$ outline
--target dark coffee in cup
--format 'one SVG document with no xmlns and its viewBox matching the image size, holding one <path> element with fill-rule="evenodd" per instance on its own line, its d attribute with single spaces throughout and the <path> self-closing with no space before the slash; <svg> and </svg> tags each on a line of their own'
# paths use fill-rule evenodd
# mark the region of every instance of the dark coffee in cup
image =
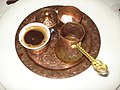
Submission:
<svg viewBox="0 0 120 90">
<path fill-rule="evenodd" d="M 30 49 L 35 49 L 42 48 L 49 40 L 50 36 L 50 32 L 48 28 L 46 28 L 48 27 L 43 24 L 39 23 L 32 23 L 30 24 L 29 24 L 22 29 L 19 35 L 19 39 L 22 45 L 27 48 Z"/>
<path fill-rule="evenodd" d="M 33 30 L 35 29 L 29 31 L 25 34 L 24 39 L 26 44 L 34 45 L 38 45 L 43 41 L 44 37 L 43 33 L 37 30 Z"/>
<path fill-rule="evenodd" d="M 47 33 L 45 29 L 45 28 L 38 26 L 32 26 L 26 29 L 29 30 L 24 34 L 23 39 L 25 43 L 28 47 L 36 47 L 40 46 L 44 44 L 48 38 Z"/>
</svg>

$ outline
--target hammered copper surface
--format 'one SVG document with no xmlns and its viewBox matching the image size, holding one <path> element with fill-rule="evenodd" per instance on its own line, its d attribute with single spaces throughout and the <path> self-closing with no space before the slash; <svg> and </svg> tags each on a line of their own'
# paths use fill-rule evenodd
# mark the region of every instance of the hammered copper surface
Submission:
<svg viewBox="0 0 120 90">
<path fill-rule="evenodd" d="M 23 20 L 18 29 L 16 34 L 15 41 L 16 50 L 19 57 L 23 64 L 29 69 L 35 73 L 42 76 L 50 78 L 65 78 L 73 76 L 79 74 L 84 71 L 91 65 L 89 60 L 84 56 L 77 62 L 75 63 L 69 64 L 71 63 L 65 63 L 58 59 L 55 54 L 55 46 L 58 41 L 58 36 L 57 32 L 53 32 L 51 35 L 51 38 L 47 46 L 43 49 L 39 51 L 32 51 L 24 48 L 19 42 L 18 36 L 20 31 L 22 28 L 24 26 L 29 23 L 38 21 L 35 19 L 38 17 L 38 13 L 42 12 L 41 11 L 41 9 L 35 11 L 29 15 Z M 86 31 L 86 34 L 82 42 L 82 46 L 91 56 L 96 57 L 97 57 L 100 47 L 100 37 L 99 32 L 96 26 L 92 20 L 85 14 L 82 11 L 83 15 L 82 21 L 81 23 L 84 27 Z M 55 26 L 55 30 L 56 28 L 58 32 L 62 24 L 61 25 L 61 22 L 56 25 L 58 26 Z M 52 8 L 56 10 L 62 6 L 51 6 L 46 8 Z"/>
</svg>

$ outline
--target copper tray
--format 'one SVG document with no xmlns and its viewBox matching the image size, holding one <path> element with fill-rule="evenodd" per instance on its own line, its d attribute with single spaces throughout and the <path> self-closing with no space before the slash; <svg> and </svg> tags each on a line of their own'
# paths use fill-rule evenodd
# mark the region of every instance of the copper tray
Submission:
<svg viewBox="0 0 120 90">
<path fill-rule="evenodd" d="M 16 33 L 15 40 L 15 44 L 17 53 L 20 59 L 25 66 L 33 72 L 39 75 L 50 78 L 65 78 L 73 76 L 79 74 L 87 69 L 91 64 L 88 59 L 84 56 L 77 62 L 72 64 L 66 63 L 63 62 L 56 57 L 55 52 L 55 46 L 58 41 L 58 34 L 54 32 L 51 34 L 51 38 L 47 47 L 40 51 L 32 51 L 27 49 L 22 46 L 19 42 L 18 36 L 21 29 L 27 24 L 32 22 L 36 22 L 37 20 L 38 15 L 41 11 L 41 9 L 38 9 L 29 15 L 23 20 L 18 29 Z M 95 24 L 86 14 L 82 12 L 83 14 L 83 18 L 81 23 L 84 27 L 86 31 L 86 34 L 84 39 L 82 43 L 82 47 L 92 56 L 96 58 L 98 54 L 100 47 L 100 35 L 98 30 Z M 62 6 L 50 6 L 46 8 L 52 8 L 56 10 L 60 8 Z M 60 25 L 57 25 L 55 29 L 59 29 L 60 27 Z M 62 22 L 58 23 L 61 24 L 61 23 Z"/>
</svg>

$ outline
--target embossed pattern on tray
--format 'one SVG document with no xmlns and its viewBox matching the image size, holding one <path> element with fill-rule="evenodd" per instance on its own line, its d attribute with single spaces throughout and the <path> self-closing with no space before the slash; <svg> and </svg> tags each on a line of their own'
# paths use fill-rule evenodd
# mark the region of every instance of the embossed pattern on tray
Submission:
<svg viewBox="0 0 120 90">
<path fill-rule="evenodd" d="M 81 58 L 79 62 L 72 64 L 68 64 L 63 62 L 57 58 L 54 51 L 55 45 L 57 43 L 58 39 L 58 35 L 56 33 L 52 33 L 51 38 L 51 39 L 47 48 L 47 50 L 43 51 L 41 55 L 34 53 L 36 54 L 31 53 L 31 51 L 30 50 L 26 49 L 19 43 L 18 38 L 19 33 L 22 27 L 29 23 L 37 21 L 36 18 L 41 9 L 39 9 L 29 15 L 23 20 L 18 29 L 16 34 L 15 41 L 16 50 L 18 55 L 20 59 L 26 67 L 35 73 L 42 76 L 50 78 L 65 78 L 73 76 L 79 74 L 84 71 L 91 65 L 88 59 L 84 56 Z M 99 32 L 96 26 L 92 20 L 85 14 L 83 12 L 83 18 L 81 23 L 84 27 L 86 31 L 86 34 L 84 39 L 82 43 L 83 48 L 87 51 L 90 52 L 88 53 L 94 57 L 97 57 L 100 47 L 100 37 Z M 53 7 L 48 7 L 51 8 L 56 9 L 60 7 L 61 6 L 51 6 Z"/>
</svg>

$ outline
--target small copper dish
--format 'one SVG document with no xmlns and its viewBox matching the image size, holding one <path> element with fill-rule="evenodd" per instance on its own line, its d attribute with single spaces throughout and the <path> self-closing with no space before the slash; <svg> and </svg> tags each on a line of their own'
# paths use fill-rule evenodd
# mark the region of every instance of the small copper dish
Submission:
<svg viewBox="0 0 120 90">
<path fill-rule="evenodd" d="M 60 7 L 58 11 L 58 17 L 60 21 L 64 23 L 71 22 L 80 22 L 82 19 L 83 14 L 82 13 L 79 9 L 73 6 L 63 6 L 65 7 Z"/>
</svg>

